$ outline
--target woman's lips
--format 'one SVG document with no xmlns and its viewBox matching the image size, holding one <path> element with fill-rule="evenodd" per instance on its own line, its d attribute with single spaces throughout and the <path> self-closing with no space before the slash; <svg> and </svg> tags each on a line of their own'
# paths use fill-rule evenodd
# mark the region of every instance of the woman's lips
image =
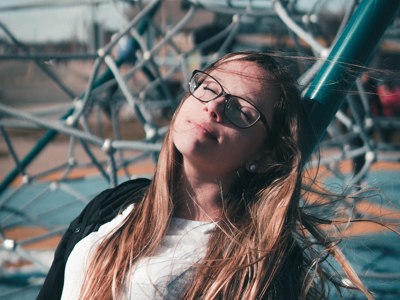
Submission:
<svg viewBox="0 0 400 300">
<path fill-rule="evenodd" d="M 204 123 L 194 123 L 196 127 L 198 127 L 201 131 L 205 133 L 206 136 L 215 140 L 217 140 L 216 134 L 215 134 L 213 129 L 211 127 Z"/>
</svg>

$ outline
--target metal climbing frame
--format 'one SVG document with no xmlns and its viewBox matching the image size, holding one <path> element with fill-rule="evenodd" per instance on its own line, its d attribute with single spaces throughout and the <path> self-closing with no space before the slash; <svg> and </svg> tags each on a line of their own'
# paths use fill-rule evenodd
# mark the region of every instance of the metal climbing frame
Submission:
<svg viewBox="0 0 400 300">
<path fill-rule="evenodd" d="M 34 112 L 23 111 L 0 103 L 0 128 L 4 142 L 16 166 L 6 174 L 0 186 L 0 222 L 1 250 L 11 252 L 23 260 L 31 262 L 29 270 L 11 271 L 0 265 L 0 279 L 23 282 L 38 285 L 47 273 L 48 264 L 37 252 L 25 250 L 27 245 L 59 235 L 66 228 L 62 216 L 69 207 L 77 205 L 75 212 L 92 197 L 95 191 L 82 192 L 82 187 L 73 180 L 73 173 L 79 170 L 95 169 L 101 180 L 97 187 L 114 186 L 118 183 L 134 176 L 135 165 L 149 157 L 155 161 L 168 125 L 168 115 L 172 113 L 184 93 L 193 64 L 203 65 L 232 49 L 250 48 L 260 50 L 256 43 L 243 45 L 238 40 L 242 28 L 255 20 L 274 20 L 289 29 L 298 53 L 280 51 L 279 56 L 286 56 L 298 62 L 297 55 L 304 56 L 301 39 L 314 56 L 298 77 L 305 101 L 310 109 L 310 120 L 316 133 L 309 136 L 309 156 L 319 142 L 323 155 L 319 162 L 349 184 L 357 183 L 368 171 L 371 165 L 379 159 L 385 159 L 385 151 L 388 147 L 380 147 L 367 131 L 386 121 L 372 117 L 358 78 L 386 29 L 391 23 L 400 3 L 396 0 L 374 0 L 354 1 L 346 7 L 346 12 L 335 38 L 331 44 L 323 45 L 311 28 L 300 26 L 294 5 L 297 1 L 260 1 L 242 0 L 218 1 L 198 0 L 186 1 L 188 6 L 184 16 L 175 24 L 164 29 L 157 21 L 157 16 L 163 8 L 163 1 L 130 1 L 139 11 L 126 25 L 125 29 L 115 35 L 109 43 L 97 51 L 86 89 L 78 97 L 43 61 L 43 56 L 31 54 L 28 47 L 19 41 L 5 25 L 0 23 L 2 29 L 14 46 L 24 51 L 71 100 L 70 104 Z M 188 29 L 196 15 L 205 11 L 231 16 L 228 21 L 214 34 L 193 43 L 187 39 L 184 47 L 176 38 L 190 35 Z M 69 144 L 68 153 L 63 162 L 52 162 L 44 172 L 32 174 L 28 168 L 60 134 L 67 137 Z M 13 136 L 9 133 L 8 128 L 40 128 L 46 131 L 28 153 L 20 158 L 13 144 Z M 144 132 L 144 139 L 126 140 L 121 133 L 121 116 L 126 109 L 132 111 Z M 18 240 L 9 237 L 7 232 L 19 226 L 38 226 L 46 230 L 36 236 Z M 343 159 L 351 159 L 360 155 L 365 157 L 364 167 L 353 176 L 344 173 L 338 166 Z M 362 108 L 353 106 L 349 89 L 360 90 Z M 104 135 L 98 127 L 104 122 L 105 114 L 111 123 L 112 132 Z M 49 198 L 56 198 L 62 201 L 52 201 L 50 206 L 38 210 L 39 204 Z M 319 8 L 316 3 L 303 17 L 311 18 Z M 78 146 L 88 158 L 84 162 L 75 154 Z M 349 103 L 351 114 L 347 114 L 340 110 L 343 102 Z M 123 53 L 116 57 L 115 51 L 123 42 L 126 48 Z M 355 136 L 362 140 L 361 146 L 350 147 Z M 393 146 L 388 150 L 399 150 Z M 51 180 L 46 179 L 55 174 Z"/>
</svg>

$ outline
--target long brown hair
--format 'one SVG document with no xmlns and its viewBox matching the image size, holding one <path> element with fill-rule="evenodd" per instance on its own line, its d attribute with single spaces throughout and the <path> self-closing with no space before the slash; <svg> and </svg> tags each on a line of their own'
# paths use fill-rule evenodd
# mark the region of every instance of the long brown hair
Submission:
<svg viewBox="0 0 400 300">
<path fill-rule="evenodd" d="M 302 147 L 305 125 L 305 115 L 296 83 L 285 68 L 269 55 L 257 52 L 242 52 L 227 54 L 205 70 L 210 71 L 231 60 L 248 61 L 253 62 L 265 70 L 265 79 L 270 84 L 274 84 L 279 95 L 274 104 L 271 128 L 268 138 L 268 144 L 273 146 L 274 159 L 262 174 L 246 172 L 242 173 L 234 186 L 223 200 L 223 213 L 209 241 L 207 251 L 203 260 L 195 266 L 195 274 L 189 290 L 182 291 L 182 299 L 323 299 L 326 275 L 311 244 L 321 244 L 326 252 L 332 254 L 344 268 L 355 286 L 368 293 L 333 243 L 329 242 L 315 224 L 318 220 L 310 217 L 299 207 L 303 166 Z M 105 239 L 96 250 L 90 263 L 81 293 L 83 299 L 121 299 L 124 293 L 126 281 L 134 264 L 142 257 L 152 256 L 159 246 L 169 225 L 174 209 L 174 188 L 180 169 L 182 157 L 175 147 L 168 132 L 162 148 L 154 177 L 142 201 L 137 204 L 121 227 Z M 308 243 L 311 236 L 314 242 Z"/>
</svg>

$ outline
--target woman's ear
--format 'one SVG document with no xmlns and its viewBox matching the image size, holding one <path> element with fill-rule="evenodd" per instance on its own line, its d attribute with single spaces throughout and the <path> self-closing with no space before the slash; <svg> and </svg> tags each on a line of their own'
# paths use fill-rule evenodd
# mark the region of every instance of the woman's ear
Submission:
<svg viewBox="0 0 400 300">
<path fill-rule="evenodd" d="M 276 159 L 276 154 L 274 150 L 265 150 L 264 152 L 255 159 L 248 163 L 246 166 L 247 171 L 251 173 L 265 173 L 270 167 L 274 162 Z"/>
</svg>

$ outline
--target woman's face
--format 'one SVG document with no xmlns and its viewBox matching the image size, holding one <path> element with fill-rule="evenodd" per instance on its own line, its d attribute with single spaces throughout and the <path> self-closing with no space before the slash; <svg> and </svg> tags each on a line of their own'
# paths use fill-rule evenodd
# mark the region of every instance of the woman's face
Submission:
<svg viewBox="0 0 400 300">
<path fill-rule="evenodd" d="M 266 148 L 267 129 L 260 120 L 249 128 L 243 129 L 237 127 L 227 120 L 224 114 L 225 97 L 223 96 L 209 102 L 202 102 L 190 95 L 181 106 L 172 125 L 172 138 L 175 146 L 183 157 L 183 167 L 186 172 L 199 172 L 212 178 L 219 179 L 229 176 L 236 176 L 236 172 L 256 160 L 260 159 Z M 219 81 L 226 93 L 244 98 L 253 104 L 266 118 L 271 125 L 273 104 L 276 98 L 276 91 L 268 84 L 268 80 L 258 79 L 266 77 L 265 71 L 254 63 L 250 62 L 233 60 L 222 64 L 216 69 L 208 73 Z"/>
</svg>

